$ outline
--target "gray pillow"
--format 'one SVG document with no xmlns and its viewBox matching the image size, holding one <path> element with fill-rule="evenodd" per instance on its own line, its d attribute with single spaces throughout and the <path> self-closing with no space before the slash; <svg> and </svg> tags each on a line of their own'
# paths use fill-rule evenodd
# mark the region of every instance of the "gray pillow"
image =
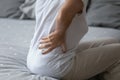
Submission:
<svg viewBox="0 0 120 80">
<path fill-rule="evenodd" d="M 21 15 L 21 11 L 19 10 L 19 6 L 25 1 L 23 0 L 0 0 L 0 17 L 4 18 L 8 17 L 6 18 L 19 18 Z"/>
<path fill-rule="evenodd" d="M 91 3 L 88 10 L 87 15 L 87 22 L 89 26 L 95 26 L 106 27 L 104 26 L 108 27 L 115 28 L 120 28 L 120 0 L 91 0 Z"/>
<path fill-rule="evenodd" d="M 35 19 L 35 4 L 36 0 L 25 0 L 25 3 L 20 6 L 20 10 L 23 12 L 22 15 L 23 18 L 28 18 Z"/>
</svg>

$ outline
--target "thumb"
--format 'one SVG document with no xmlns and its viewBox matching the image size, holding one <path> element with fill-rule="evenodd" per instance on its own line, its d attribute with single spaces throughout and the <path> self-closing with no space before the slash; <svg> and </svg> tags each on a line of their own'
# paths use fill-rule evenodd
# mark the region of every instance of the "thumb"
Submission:
<svg viewBox="0 0 120 80">
<path fill-rule="evenodd" d="M 65 42 L 63 42 L 61 46 L 62 47 L 62 51 L 65 53 L 67 51 L 67 47 Z"/>
</svg>

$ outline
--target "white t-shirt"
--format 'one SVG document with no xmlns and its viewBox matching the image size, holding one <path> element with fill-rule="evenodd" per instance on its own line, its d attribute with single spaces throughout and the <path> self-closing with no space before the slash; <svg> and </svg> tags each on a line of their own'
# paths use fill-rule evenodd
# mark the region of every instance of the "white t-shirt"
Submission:
<svg viewBox="0 0 120 80">
<path fill-rule="evenodd" d="M 39 43 L 41 38 L 47 36 L 54 30 L 55 26 L 55 21 L 58 11 L 64 2 L 64 0 L 37 0 L 35 8 L 36 18 L 36 23 L 34 35 L 31 41 L 29 51 L 27 58 L 27 65 L 31 72 L 37 74 L 41 75 L 42 76 L 48 76 L 56 78 L 60 78 L 64 76 L 65 74 L 69 72 L 69 71 L 72 67 L 72 62 L 75 55 L 75 50 L 78 45 L 78 44 L 81 39 L 85 34 L 88 30 L 88 28 L 86 24 L 85 17 L 85 12 L 83 11 L 84 12 L 80 15 L 78 15 L 77 13 L 72 22 L 67 30 L 66 34 L 66 38 L 67 52 L 65 53 L 62 52 L 61 47 L 57 47 L 47 54 L 43 55 L 42 53 L 42 49 L 39 49 Z"/>
</svg>

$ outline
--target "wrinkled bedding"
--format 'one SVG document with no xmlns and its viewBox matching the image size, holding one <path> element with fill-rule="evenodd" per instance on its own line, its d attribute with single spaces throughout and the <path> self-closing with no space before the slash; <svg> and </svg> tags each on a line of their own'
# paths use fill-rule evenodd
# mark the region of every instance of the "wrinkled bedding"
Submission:
<svg viewBox="0 0 120 80">
<path fill-rule="evenodd" d="M 0 19 L 0 34 L 1 32 L 0 37 L 0 80 L 58 80 L 50 77 L 44 76 L 40 77 L 39 75 L 35 75 L 33 74 L 27 69 L 26 64 L 26 57 L 28 52 L 29 46 L 30 41 L 33 35 L 35 22 L 33 21 L 26 21 L 16 20 L 12 20 Z"/>
<path fill-rule="evenodd" d="M 35 20 L 22 20 L 8 19 L 4 19 L 0 18 L 0 50 L 0 80 L 58 80 L 53 78 L 45 76 L 40 77 L 39 75 L 35 75 L 31 73 L 30 72 L 27 68 L 26 65 L 26 57 L 28 52 L 30 41 L 31 40 L 34 33 Z M 97 28 L 89 27 L 89 31 L 82 40 L 83 41 L 93 40 L 96 39 L 107 37 L 114 37 L 119 39 L 120 41 L 120 31 L 118 30 L 111 29 Z M 97 79 L 93 78 L 89 80 L 95 80 Z"/>
</svg>

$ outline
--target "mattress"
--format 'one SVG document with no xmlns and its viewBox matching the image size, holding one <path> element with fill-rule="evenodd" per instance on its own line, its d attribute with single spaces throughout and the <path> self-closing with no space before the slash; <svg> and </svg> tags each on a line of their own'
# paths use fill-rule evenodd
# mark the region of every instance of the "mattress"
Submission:
<svg viewBox="0 0 120 80">
<path fill-rule="evenodd" d="M 1 23 L 0 28 L 0 80 L 58 80 L 47 76 L 43 76 L 35 75 L 30 72 L 26 66 L 26 57 L 28 52 L 30 41 L 33 35 L 34 31 L 35 21 L 29 20 L 23 20 L 7 19 L 0 19 L 0 25 Z"/>
</svg>

